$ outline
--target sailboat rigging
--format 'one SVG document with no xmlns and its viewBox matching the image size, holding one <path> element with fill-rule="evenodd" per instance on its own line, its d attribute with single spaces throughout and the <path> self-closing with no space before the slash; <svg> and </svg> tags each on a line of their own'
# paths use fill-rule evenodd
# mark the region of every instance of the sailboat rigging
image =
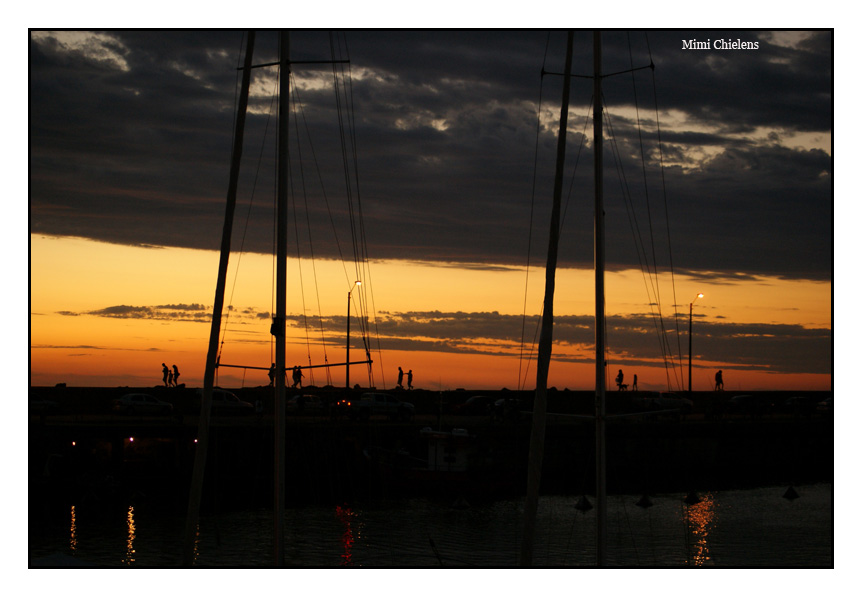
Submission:
<svg viewBox="0 0 863 598">
<path fill-rule="evenodd" d="M 218 354 L 218 339 L 224 300 L 225 282 L 240 162 L 242 154 L 243 128 L 248 101 L 251 68 L 279 66 L 278 136 L 276 238 L 276 305 L 270 331 L 275 341 L 274 469 L 274 566 L 284 566 L 285 496 L 286 360 L 287 262 L 288 220 L 289 150 L 290 73 L 292 64 L 325 64 L 346 63 L 348 60 L 290 61 L 289 33 L 283 30 L 279 35 L 279 61 L 253 66 L 251 62 L 254 46 L 255 32 L 248 33 L 237 119 L 235 128 L 228 199 L 222 240 L 219 271 L 205 375 L 201 415 L 186 525 L 183 564 L 190 567 L 194 562 L 194 550 L 200 507 L 215 372 L 218 367 L 266 368 L 220 364 Z M 350 362 L 346 359 L 347 363 L 305 367 L 329 367 L 343 365 L 349 368 Z M 371 364 L 371 357 L 365 360 L 352 362 L 356 364 Z"/>
<path fill-rule="evenodd" d="M 594 193 L 595 362 L 595 384 L 594 407 L 595 434 L 596 549 L 596 564 L 605 567 L 607 560 L 606 440 L 605 335 L 605 232 L 603 198 L 603 179 L 602 78 L 654 67 L 651 65 L 603 75 L 601 33 L 596 30 L 593 34 L 593 45 Z M 554 192 L 541 331 L 537 362 L 537 382 L 534 404 L 521 549 L 519 561 L 520 566 L 530 566 L 532 562 L 534 531 L 541 474 L 543 446 L 545 432 L 547 380 L 551 356 L 553 325 L 553 296 L 559 232 L 560 197 L 565 151 L 565 141 L 571 73 L 573 32 L 569 31 L 567 37 L 563 92 L 558 139 Z"/>
</svg>

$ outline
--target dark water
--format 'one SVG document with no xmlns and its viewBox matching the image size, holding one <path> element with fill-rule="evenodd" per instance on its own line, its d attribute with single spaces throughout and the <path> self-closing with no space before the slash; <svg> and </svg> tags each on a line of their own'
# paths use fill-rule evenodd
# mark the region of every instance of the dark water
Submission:
<svg viewBox="0 0 863 598">
<path fill-rule="evenodd" d="M 833 567 L 832 485 L 824 484 L 795 487 L 801 498 L 791 501 L 783 498 L 784 487 L 702 493 L 700 503 L 689 506 L 680 494 L 651 496 L 653 506 L 646 509 L 636 506 L 638 496 L 609 496 L 609 563 L 615 566 L 638 567 Z M 460 508 L 430 499 L 407 499 L 364 506 L 350 504 L 288 508 L 286 515 L 286 563 L 293 567 L 512 567 L 517 564 L 522 523 L 523 500 L 501 500 Z M 33 567 L 40 557 L 62 554 L 103 567 L 172 567 L 181 564 L 184 519 L 143 505 L 104 510 L 69 505 L 64 512 L 45 513 L 40 519 L 31 510 L 29 557 Z M 201 517 L 196 565 L 216 567 L 272 566 L 273 515 L 269 510 L 242 510 Z M 575 508 L 576 496 L 550 496 L 540 498 L 533 564 L 545 567 L 590 567 L 595 563 L 595 509 L 583 513 Z"/>
</svg>

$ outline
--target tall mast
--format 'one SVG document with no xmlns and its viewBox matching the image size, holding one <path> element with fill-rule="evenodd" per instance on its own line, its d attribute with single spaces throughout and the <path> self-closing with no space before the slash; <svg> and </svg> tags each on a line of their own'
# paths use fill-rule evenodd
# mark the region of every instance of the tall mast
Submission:
<svg viewBox="0 0 863 598">
<path fill-rule="evenodd" d="M 203 394 L 192 481 L 190 492 L 186 524 L 183 557 L 183 564 L 188 567 L 194 565 L 196 540 L 205 466 L 206 462 L 213 389 L 218 351 L 218 343 L 225 290 L 233 221 L 243 144 L 244 127 L 248 101 L 255 31 L 248 32 L 241 88 L 237 110 L 224 224 L 221 245 L 220 257 L 207 357 L 205 368 Z"/>
<path fill-rule="evenodd" d="M 599 31 L 594 31 L 594 157 L 595 203 L 594 249 L 595 255 L 595 325 L 596 369 L 595 392 L 597 529 L 597 566 L 606 566 L 607 529 L 606 490 L 605 387 L 605 350 L 604 283 L 605 249 L 603 197 L 602 124 L 601 49 L 601 35 Z"/>
<path fill-rule="evenodd" d="M 563 93 L 560 117 L 552 211 L 546 271 L 546 280 L 542 324 L 538 349 L 537 376 L 528 467 L 528 484 L 525 506 L 523 531 L 519 566 L 526 567 L 532 565 L 532 551 L 543 455 L 546 418 L 547 382 L 551 356 L 553 328 L 553 303 L 560 224 L 560 209 L 563 180 L 572 59 L 573 32 L 569 31 L 567 37 L 567 49 L 565 63 Z"/>
<path fill-rule="evenodd" d="M 276 310 L 275 326 L 276 348 L 276 390 L 274 434 L 275 446 L 274 462 L 275 466 L 274 503 L 275 530 L 274 551 L 275 566 L 279 567 L 284 566 L 284 550 L 285 470 L 285 388 L 286 360 L 285 331 L 287 271 L 287 228 L 288 216 L 287 201 L 288 179 L 288 148 L 290 81 L 289 33 L 283 30 L 280 34 L 279 117 L 278 152 L 277 215 L 277 237 Z"/>
</svg>

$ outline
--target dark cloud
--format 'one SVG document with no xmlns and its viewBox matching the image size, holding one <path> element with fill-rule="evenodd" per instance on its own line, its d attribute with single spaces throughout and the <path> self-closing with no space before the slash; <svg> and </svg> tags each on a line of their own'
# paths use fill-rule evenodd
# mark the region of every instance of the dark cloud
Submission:
<svg viewBox="0 0 863 598">
<path fill-rule="evenodd" d="M 501 314 L 497 312 L 409 312 L 380 312 L 372 324 L 375 334 L 389 351 L 433 351 L 534 357 L 540 319 L 538 315 L 528 316 Z M 832 331 L 828 329 L 811 329 L 799 325 L 758 323 L 740 324 L 725 322 L 718 316 L 714 321 L 698 321 L 693 360 L 719 362 L 728 369 L 749 369 L 782 373 L 830 373 L 832 369 Z M 653 314 L 616 315 L 607 317 L 607 341 L 616 365 L 626 367 L 655 366 L 663 354 L 671 371 L 682 367 L 681 358 L 688 349 L 688 314 L 678 313 L 661 319 Z M 594 322 L 593 316 L 561 315 L 555 317 L 554 339 L 556 344 L 554 358 L 560 362 L 593 362 Z M 103 317 L 209 322 L 209 307 L 193 304 L 184 310 L 177 306 L 113 306 L 80 314 L 62 313 Z M 307 316 L 289 314 L 285 321 L 290 328 L 307 331 L 310 344 L 343 348 L 346 316 Z M 268 313 L 251 308 L 234 308 L 226 323 L 228 333 L 236 343 L 269 343 Z M 357 351 L 364 348 L 362 334 L 357 330 L 351 344 Z M 75 346 L 80 349 L 97 347 Z"/>
<path fill-rule="evenodd" d="M 208 307 L 201 304 L 171 304 L 167 305 L 147 306 L 135 306 L 123 305 L 111 306 L 86 312 L 57 311 L 57 314 L 65 316 L 79 316 L 86 315 L 122 319 L 173 320 L 204 322 L 210 322 L 212 307 Z"/>
<path fill-rule="evenodd" d="M 294 71 L 304 109 L 293 122 L 302 139 L 316 138 L 314 153 L 305 141 L 292 152 L 306 167 L 293 173 L 301 252 L 334 258 L 351 251 L 351 217 L 357 218 L 360 199 L 369 258 L 522 265 L 527 258 L 530 219 L 533 212 L 533 260 L 544 262 L 561 77 L 539 73 L 562 70 L 564 33 L 531 31 L 357 31 L 331 38 L 336 58 L 350 56 L 352 80 L 341 100 L 357 130 L 348 143 L 349 200 L 332 90 L 309 84 L 314 74 L 328 75 L 327 67 L 297 66 Z M 604 93 L 615 144 L 606 145 L 609 267 L 637 266 L 651 227 L 665 253 L 661 260 L 683 270 L 826 279 L 832 277 L 832 158 L 829 152 L 832 124 L 832 31 L 807 35 L 746 31 L 605 33 L 602 66 L 607 73 L 655 62 L 656 69 L 607 78 Z M 34 32 L 30 43 L 30 226 L 33 233 L 80 236 L 129 245 L 218 248 L 224 209 L 241 33 L 226 31 L 127 31 L 103 33 L 77 40 Z M 568 164 L 579 168 L 567 181 L 570 189 L 560 265 L 591 265 L 592 160 L 589 142 L 578 152 L 591 94 L 589 80 L 574 80 Z M 256 168 L 272 166 L 272 123 L 265 112 L 271 98 L 256 94 L 248 122 L 242 197 L 247 201 L 256 180 L 255 204 L 238 211 L 250 224 L 236 227 L 235 248 L 245 230 L 245 250 L 271 252 L 272 178 Z M 331 39 L 325 31 L 292 33 L 292 59 L 329 59 Z M 758 41 L 759 50 L 682 50 L 682 39 Z M 591 74 L 590 34 L 577 33 L 573 72 Z M 275 58 L 275 33 L 259 33 L 256 63 Z M 256 71 L 257 90 L 272 89 L 273 78 Z M 541 96 L 545 117 L 537 135 L 536 107 Z M 656 110 L 664 122 L 659 150 L 655 123 Z"/>
</svg>

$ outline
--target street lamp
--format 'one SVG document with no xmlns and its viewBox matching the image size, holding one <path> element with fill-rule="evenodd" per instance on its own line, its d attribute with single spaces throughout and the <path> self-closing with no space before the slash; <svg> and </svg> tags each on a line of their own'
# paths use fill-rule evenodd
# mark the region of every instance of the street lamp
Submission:
<svg viewBox="0 0 863 598">
<path fill-rule="evenodd" d="M 350 358 L 349 359 L 350 347 L 350 324 L 351 302 L 351 294 L 354 288 L 361 286 L 362 282 L 357 279 L 348 292 L 347 322 L 346 333 L 346 390 L 350 390 L 349 380 Z"/>
<path fill-rule="evenodd" d="M 703 297 L 704 293 L 698 293 L 690 304 L 689 317 L 689 345 L 688 382 L 688 390 L 690 398 L 692 393 L 692 326 L 693 306 L 697 299 Z"/>
</svg>

